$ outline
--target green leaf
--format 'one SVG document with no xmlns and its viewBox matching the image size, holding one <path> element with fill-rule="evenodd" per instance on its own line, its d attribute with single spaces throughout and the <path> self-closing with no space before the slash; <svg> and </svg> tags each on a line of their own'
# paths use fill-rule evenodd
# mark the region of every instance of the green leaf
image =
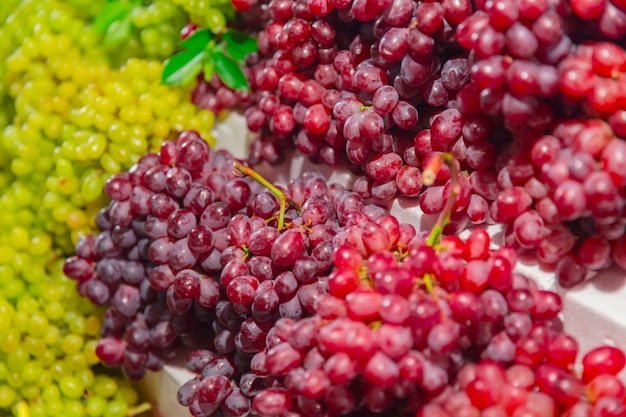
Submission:
<svg viewBox="0 0 626 417">
<path fill-rule="evenodd" d="M 106 46 L 110 46 L 117 45 L 126 40 L 132 31 L 132 21 L 131 14 L 130 12 L 121 18 L 111 23 L 109 27 L 103 40 L 103 44 Z"/>
<path fill-rule="evenodd" d="M 238 63 L 233 59 L 225 54 L 222 48 L 216 48 L 213 55 L 213 60 L 215 67 L 215 69 L 219 77 L 224 84 L 232 89 L 248 91 L 250 89 L 246 78 Z"/>
<path fill-rule="evenodd" d="M 186 49 L 198 49 L 205 48 L 208 44 L 214 37 L 208 28 L 203 28 L 196 31 L 189 37 L 180 43 L 180 47 L 181 46 Z"/>
<path fill-rule="evenodd" d="M 190 82 L 200 72 L 205 56 L 205 49 L 194 49 L 181 52 L 175 55 L 167 61 L 163 70 L 162 77 L 162 83 L 169 85 L 184 85 Z"/>
<path fill-rule="evenodd" d="M 203 69 L 204 79 L 208 82 L 210 82 L 213 74 L 214 74 L 215 70 L 213 51 L 209 49 L 208 49 L 204 52 L 206 52 L 206 57 L 204 61 Z"/>
<path fill-rule="evenodd" d="M 230 31 L 222 35 L 222 36 L 226 43 L 226 50 L 231 57 L 244 63 L 246 55 L 257 51 L 258 49 L 257 42 L 255 38 L 241 32 L 235 31 Z"/>
<path fill-rule="evenodd" d="M 93 30 L 99 33 L 105 33 L 114 22 L 119 20 L 126 15 L 129 15 L 132 10 L 131 5 L 125 1 L 118 1 L 120 0 L 106 3 L 99 14 L 95 18 L 92 25 Z"/>
</svg>

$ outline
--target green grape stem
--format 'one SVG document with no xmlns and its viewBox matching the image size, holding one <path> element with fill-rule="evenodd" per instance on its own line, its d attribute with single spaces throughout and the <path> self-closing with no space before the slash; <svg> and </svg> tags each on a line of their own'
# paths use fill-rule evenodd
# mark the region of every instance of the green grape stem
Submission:
<svg viewBox="0 0 626 417">
<path fill-rule="evenodd" d="M 287 205 L 288 199 L 285 193 L 279 189 L 273 184 L 262 176 L 257 172 L 251 168 L 243 165 L 238 162 L 234 162 L 234 168 L 243 174 L 251 177 L 265 187 L 274 195 L 279 199 L 280 206 L 278 219 L 277 230 L 280 231 L 284 228 L 284 218 Z"/>
<path fill-rule="evenodd" d="M 444 227 L 449 223 L 452 212 L 458 196 L 460 192 L 460 185 L 458 179 L 458 172 L 454 158 L 450 153 L 442 153 L 439 158 L 435 158 L 432 163 L 429 164 L 424 171 L 424 177 L 428 179 L 428 185 L 432 184 L 443 162 L 448 166 L 450 173 L 450 191 L 444 207 L 430 233 L 427 242 L 427 246 L 436 247 L 440 242 Z M 432 278 L 428 273 L 422 278 L 428 292 L 432 295 L 434 299 L 438 301 L 438 297 L 434 289 Z"/>
<path fill-rule="evenodd" d="M 152 408 L 151 404 L 147 402 L 145 402 L 133 407 L 128 410 L 127 417 L 134 417 L 150 411 Z"/>
<path fill-rule="evenodd" d="M 460 192 L 460 185 L 458 179 L 458 173 L 454 158 L 450 153 L 442 153 L 440 158 L 436 158 L 434 164 L 433 162 L 434 167 L 429 166 L 424 170 L 425 176 L 430 178 L 436 176 L 437 171 L 440 167 L 442 162 L 448 166 L 450 173 L 450 191 L 444 207 L 439 216 L 428 238 L 427 245 L 434 247 L 439 243 L 445 226 L 449 223 L 452 212 L 458 196 Z"/>
</svg>

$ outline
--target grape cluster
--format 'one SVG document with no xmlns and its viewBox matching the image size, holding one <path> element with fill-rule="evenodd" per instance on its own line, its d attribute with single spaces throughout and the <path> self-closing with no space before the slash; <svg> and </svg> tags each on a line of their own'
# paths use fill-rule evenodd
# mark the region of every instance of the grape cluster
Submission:
<svg viewBox="0 0 626 417">
<path fill-rule="evenodd" d="M 138 51 L 141 53 L 134 53 L 135 57 L 143 56 L 142 53 L 147 57 L 152 59 L 163 60 L 170 57 L 176 52 L 179 32 L 184 26 L 188 17 L 180 7 L 170 0 L 156 0 L 144 6 L 140 5 L 134 8 L 131 13 L 131 21 L 138 34 L 133 33 L 130 39 L 124 42 L 130 44 L 139 43 Z"/>
<path fill-rule="evenodd" d="M 220 230 L 227 224 L 232 210 L 240 209 L 252 192 L 247 182 L 233 176 L 233 159 L 226 154 L 212 152 L 196 132 L 183 133 L 177 142 L 166 141 L 159 156 L 152 154 L 145 156 L 129 172 L 113 175 L 103 188 L 112 202 L 98 214 L 96 221 L 101 233 L 88 235 L 80 239 L 76 247 L 76 255 L 65 263 L 65 273 L 78 282 L 78 291 L 96 305 L 111 304 L 104 316 L 101 341 L 97 351 L 104 362 L 110 365 L 122 365 L 126 375 L 133 379 L 141 378 L 147 369 L 158 370 L 180 345 L 197 345 L 211 335 L 200 331 L 200 324 L 211 322 L 215 318 L 211 310 L 219 298 L 219 289 L 213 280 L 201 278 L 193 269 L 196 264 L 215 269 L 220 260 L 219 253 L 228 243 L 228 229 Z M 209 224 L 198 222 L 199 216 Z"/>
<path fill-rule="evenodd" d="M 233 173 L 234 159 L 226 153 L 211 151 L 194 131 L 183 133 L 176 143 L 165 141 L 160 153 L 147 155 L 128 173 L 115 175 L 106 182 L 105 191 L 113 202 L 98 215 L 97 222 L 102 234 L 85 236 L 77 244 L 75 257 L 69 258 L 65 266 L 65 273 L 79 282 L 78 291 L 96 304 L 111 304 L 105 315 L 99 352 L 104 362 L 113 365 L 123 363 L 127 375 L 140 378 L 146 369 L 158 369 L 179 344 L 195 346 L 213 333 L 224 344 L 225 353 L 230 353 L 240 322 L 235 316 L 247 313 L 267 322 L 276 308 L 294 319 L 304 314 L 296 296 L 300 282 L 308 284 L 300 291 L 311 299 L 322 289 L 314 282 L 318 273 L 330 267 L 332 228 L 324 223 L 333 211 L 322 197 L 328 190 L 322 177 L 312 174 L 307 179 L 290 185 L 291 203 L 303 207 L 304 221 L 293 209 L 277 216 L 279 200 L 249 177 L 241 178 Z M 258 287 L 260 279 L 273 278 L 280 273 L 281 288 L 268 287 L 256 302 L 247 299 L 251 286 Z M 362 200 L 353 196 L 344 202 L 347 211 L 363 208 Z M 216 317 L 226 328 L 209 330 Z M 305 241 L 300 229 L 310 230 L 312 237 Z M 289 228 L 279 238 L 279 230 L 288 224 Z M 202 324 L 207 327 L 207 334 L 197 331 Z M 229 298 L 222 299 L 222 286 Z M 305 248 L 311 253 L 303 257 Z M 141 352 L 143 357 L 134 358 Z"/>
<path fill-rule="evenodd" d="M 95 304 L 108 306 L 96 353 L 108 366 L 121 366 L 128 378 L 139 378 L 188 348 L 186 366 L 198 375 L 180 387 L 177 400 L 196 417 L 216 415 L 244 416 L 253 411 L 262 416 L 363 415 L 368 412 L 426 416 L 473 415 L 517 416 L 526 413 L 595 413 L 624 403 L 624 387 L 616 375 L 625 367 L 625 354 L 615 347 L 602 346 L 584 355 L 582 377 L 573 370 L 578 351 L 577 341 L 563 331 L 559 314 L 563 305 L 559 294 L 539 289 L 535 282 L 513 271 L 518 256 L 511 246 L 493 250 L 486 230 L 473 229 L 465 240 L 454 236 L 440 238 L 446 220 L 440 220 L 431 232 L 419 232 L 410 224 L 402 224 L 383 207 L 367 202 L 358 193 L 327 183 L 320 174 L 309 171 L 280 189 L 225 153 L 210 150 L 194 131 L 184 132 L 176 142 L 164 142 L 159 153 L 147 155 L 129 171 L 110 177 L 104 189 L 112 201 L 97 217 L 101 234 L 83 237 L 76 246 L 76 256 L 67 259 L 63 271 L 78 282 L 79 292 Z M 454 188 L 443 212 L 448 216 L 461 193 L 453 160 L 447 159 Z"/>
<path fill-rule="evenodd" d="M 434 248 L 413 232 L 401 233 L 402 227 L 388 214 L 377 214 L 374 221 L 362 213 L 349 216 L 360 226 L 348 228 L 351 242 L 333 238 L 336 248 L 330 275 L 320 278 L 326 289 L 313 303 L 313 314 L 297 320 L 282 316 L 263 332 L 254 332 L 264 343 L 264 348 L 252 357 L 248 369 L 242 368 L 239 386 L 227 383 L 237 372 L 237 365 L 223 368 L 216 359 L 221 352 L 197 351 L 187 356 L 188 367 L 199 374 L 179 389 L 179 402 L 190 407 L 193 416 L 210 416 L 217 410 L 234 415 L 245 415 L 250 407 L 261 416 L 296 415 L 363 415 L 387 412 L 396 415 L 439 416 L 458 415 L 483 415 L 512 416 L 536 413 L 548 416 L 585 411 L 590 415 L 612 407 L 623 410 L 624 387 L 616 375 L 623 369 L 626 358 L 618 348 L 600 347 L 584 355 L 582 378 L 572 371 L 579 347 L 572 337 L 563 332 L 558 315 L 562 302 L 557 294 L 537 289 L 533 281 L 511 272 L 516 257 L 509 247 L 490 252 L 488 235 L 483 231 L 474 231 L 465 242 L 457 238 L 444 238 L 439 247 Z M 241 333 L 249 331 L 249 317 L 241 325 Z"/>
<path fill-rule="evenodd" d="M 250 149 L 250 162 L 280 163 L 286 150 L 295 149 L 319 163 L 347 167 L 358 176 L 353 189 L 363 197 L 387 201 L 398 196 L 418 198 L 421 211 L 433 215 L 442 211 L 451 181 L 446 168 L 440 171 L 431 185 L 425 188 L 422 171 L 443 152 L 451 152 L 462 175 L 458 182 L 461 188 L 447 232 L 452 235 L 472 225 L 495 222 L 507 226 L 507 242 L 522 251 L 537 253 L 540 262 L 557 268 L 557 279 L 563 287 L 571 287 L 615 262 L 624 268 L 623 214 L 622 145 L 626 135 L 626 52 L 622 46 L 626 28 L 623 6 L 618 2 L 572 0 L 557 2 L 519 0 L 420 2 L 409 0 L 369 1 L 310 0 L 232 1 L 249 29 L 255 25 L 260 51 L 248 60 L 249 93 L 232 92 L 218 82 L 200 80 L 191 98 L 198 106 L 216 110 L 239 106 L 246 116 L 247 126 L 258 135 Z"/>
<path fill-rule="evenodd" d="M 177 50 L 178 37 L 179 33 L 189 18 L 188 14 L 172 0 L 155 0 L 132 2 L 125 0 L 99 1 L 77 0 L 68 0 L 64 3 L 69 5 L 76 11 L 76 15 L 86 22 L 90 26 L 84 29 L 90 32 L 90 36 L 96 35 L 98 42 L 98 47 L 105 49 L 111 54 L 116 65 L 122 63 L 131 58 L 137 58 L 163 60 L 173 55 Z M 120 5 L 127 5 L 126 13 L 120 15 L 111 22 L 113 29 L 117 29 L 117 34 L 109 38 L 107 34 L 109 27 L 94 27 L 94 22 L 111 11 L 108 7 Z"/>
<path fill-rule="evenodd" d="M 191 0 L 168 0 L 181 7 L 189 16 L 192 23 L 208 28 L 214 33 L 219 33 L 223 32 L 229 22 L 233 22 L 236 20 L 235 9 L 229 0 L 215 0 L 211 1 Z"/>
<path fill-rule="evenodd" d="M 63 274 L 63 259 L 52 245 L 52 238 L 34 223 L 38 207 L 31 207 L 34 201 L 27 188 L 22 185 L 18 194 L 15 188 L 3 194 L 0 203 L 4 216 L 12 218 L 16 222 L 11 229 L 0 229 L 0 413 L 22 416 L 25 408 L 31 417 L 64 416 L 89 416 L 125 417 L 131 411 L 145 409 L 145 405 L 137 405 L 138 395 L 135 388 L 121 378 L 113 375 L 98 374 L 94 368 L 100 361 L 96 354 L 96 345 L 99 338 L 102 311 L 76 294 L 76 285 Z"/>
</svg>

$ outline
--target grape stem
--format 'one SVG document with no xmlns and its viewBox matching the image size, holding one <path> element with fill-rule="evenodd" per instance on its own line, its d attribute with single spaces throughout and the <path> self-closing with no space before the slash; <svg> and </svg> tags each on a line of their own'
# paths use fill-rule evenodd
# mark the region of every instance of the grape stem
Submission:
<svg viewBox="0 0 626 417">
<path fill-rule="evenodd" d="M 426 244 L 432 247 L 436 247 L 440 242 L 444 227 L 449 223 L 452 212 L 458 196 L 460 192 L 460 187 L 458 179 L 458 173 L 454 158 L 450 153 L 442 153 L 438 158 L 434 158 L 426 167 L 423 173 L 424 185 L 432 185 L 443 162 L 448 166 L 450 173 L 450 191 L 444 207 L 430 233 Z M 427 290 L 433 297 L 436 302 L 439 302 L 439 298 L 434 288 L 431 275 L 427 273 L 423 278 L 423 282 Z M 445 321 L 445 315 L 442 311 L 442 315 Z"/>
<path fill-rule="evenodd" d="M 150 403 L 145 402 L 133 407 L 128 410 L 127 417 L 134 417 L 149 411 L 153 408 L 152 407 Z"/>
<path fill-rule="evenodd" d="M 440 241 L 445 226 L 449 223 L 452 212 L 458 196 L 460 192 L 460 185 L 458 179 L 458 173 L 454 158 L 450 153 L 442 153 L 439 158 L 434 158 L 432 162 L 428 165 L 424 171 L 424 181 L 425 185 L 430 185 L 433 183 L 437 173 L 441 166 L 442 162 L 448 166 L 450 173 L 450 191 L 444 207 L 439 216 L 428 238 L 427 243 L 428 246 L 435 247 Z"/>
<path fill-rule="evenodd" d="M 265 187 L 274 195 L 279 199 L 279 214 L 277 228 L 278 232 L 282 230 L 284 226 L 284 220 L 288 199 L 285 193 L 279 189 L 273 184 L 262 176 L 257 172 L 251 168 L 243 165 L 235 160 L 234 164 L 234 168 L 243 174 L 251 177 Z"/>
</svg>

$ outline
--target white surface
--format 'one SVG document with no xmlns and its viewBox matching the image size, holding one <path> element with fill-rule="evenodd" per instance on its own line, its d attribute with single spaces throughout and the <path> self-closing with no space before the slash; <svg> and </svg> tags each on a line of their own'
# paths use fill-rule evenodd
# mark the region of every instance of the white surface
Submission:
<svg viewBox="0 0 626 417">
<path fill-rule="evenodd" d="M 626 348 L 626 272 L 615 267 L 601 273 L 577 287 L 562 293 L 564 300 L 564 307 L 563 311 L 565 328 L 570 334 L 577 336 L 582 352 L 586 352 L 601 345 L 611 345 Z"/>
<path fill-rule="evenodd" d="M 148 372 L 144 378 L 140 383 L 140 388 L 146 400 L 150 402 L 153 406 L 153 417 L 192 417 L 187 408 L 179 404 L 177 400 L 177 394 L 178 388 L 189 380 L 193 379 L 196 375 L 188 370 L 183 366 L 165 365 L 161 372 Z"/>
</svg>

